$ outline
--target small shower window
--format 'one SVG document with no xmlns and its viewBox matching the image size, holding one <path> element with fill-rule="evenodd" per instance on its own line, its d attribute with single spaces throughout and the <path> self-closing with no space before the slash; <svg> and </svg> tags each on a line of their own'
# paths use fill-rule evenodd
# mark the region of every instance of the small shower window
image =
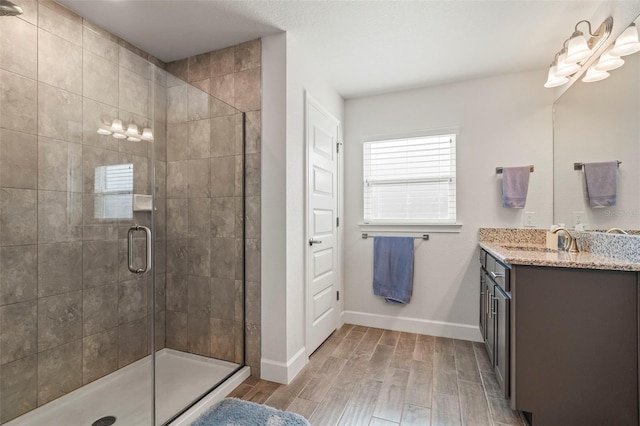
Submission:
<svg viewBox="0 0 640 426">
<path fill-rule="evenodd" d="M 133 185 L 133 164 L 123 164 L 103 166 L 95 168 L 95 197 L 94 210 L 96 219 L 131 219 L 133 216 L 132 201 Z"/>
</svg>

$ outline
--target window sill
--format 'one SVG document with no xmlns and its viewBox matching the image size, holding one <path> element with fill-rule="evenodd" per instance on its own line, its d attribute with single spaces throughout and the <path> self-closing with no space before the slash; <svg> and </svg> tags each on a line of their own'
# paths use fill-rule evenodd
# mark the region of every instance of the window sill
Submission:
<svg viewBox="0 0 640 426">
<path fill-rule="evenodd" d="M 444 223 L 440 224 L 436 223 L 427 223 L 423 224 L 409 223 L 359 223 L 358 225 L 361 232 L 402 233 L 460 233 L 463 224 L 458 222 L 459 223 Z"/>
</svg>

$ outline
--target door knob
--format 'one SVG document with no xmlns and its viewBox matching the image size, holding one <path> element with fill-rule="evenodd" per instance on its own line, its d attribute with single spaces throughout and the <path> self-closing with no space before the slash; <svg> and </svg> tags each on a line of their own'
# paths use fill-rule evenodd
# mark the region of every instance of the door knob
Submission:
<svg viewBox="0 0 640 426">
<path fill-rule="evenodd" d="M 320 244 L 323 242 L 320 240 L 309 239 L 309 245 L 312 246 L 315 244 Z"/>
</svg>

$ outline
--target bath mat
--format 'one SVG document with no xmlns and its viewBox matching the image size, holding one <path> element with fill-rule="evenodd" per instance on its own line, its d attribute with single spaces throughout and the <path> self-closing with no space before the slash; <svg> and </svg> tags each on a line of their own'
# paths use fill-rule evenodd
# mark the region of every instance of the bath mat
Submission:
<svg viewBox="0 0 640 426">
<path fill-rule="evenodd" d="M 227 398 L 222 401 L 208 410 L 194 422 L 190 426 L 310 426 L 309 422 L 303 417 L 297 414 L 254 403 L 233 398 Z"/>
</svg>

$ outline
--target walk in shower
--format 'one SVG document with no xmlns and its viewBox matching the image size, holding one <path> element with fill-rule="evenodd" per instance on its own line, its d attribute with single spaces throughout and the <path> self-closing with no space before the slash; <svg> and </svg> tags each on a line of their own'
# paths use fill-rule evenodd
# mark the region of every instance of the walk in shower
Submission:
<svg viewBox="0 0 640 426">
<path fill-rule="evenodd" d="M 255 227 L 255 221 L 247 221 L 247 193 L 256 195 L 256 177 L 247 168 L 247 149 L 251 154 L 259 137 L 257 122 L 212 88 L 216 54 L 201 55 L 210 65 L 202 79 L 194 78 L 179 65 L 191 60 L 168 66 L 50 0 L 14 0 L 24 13 L 0 18 L 0 424 L 17 425 L 141 425 L 165 425 L 248 363 L 245 359 L 245 256 L 248 227 Z"/>
</svg>

